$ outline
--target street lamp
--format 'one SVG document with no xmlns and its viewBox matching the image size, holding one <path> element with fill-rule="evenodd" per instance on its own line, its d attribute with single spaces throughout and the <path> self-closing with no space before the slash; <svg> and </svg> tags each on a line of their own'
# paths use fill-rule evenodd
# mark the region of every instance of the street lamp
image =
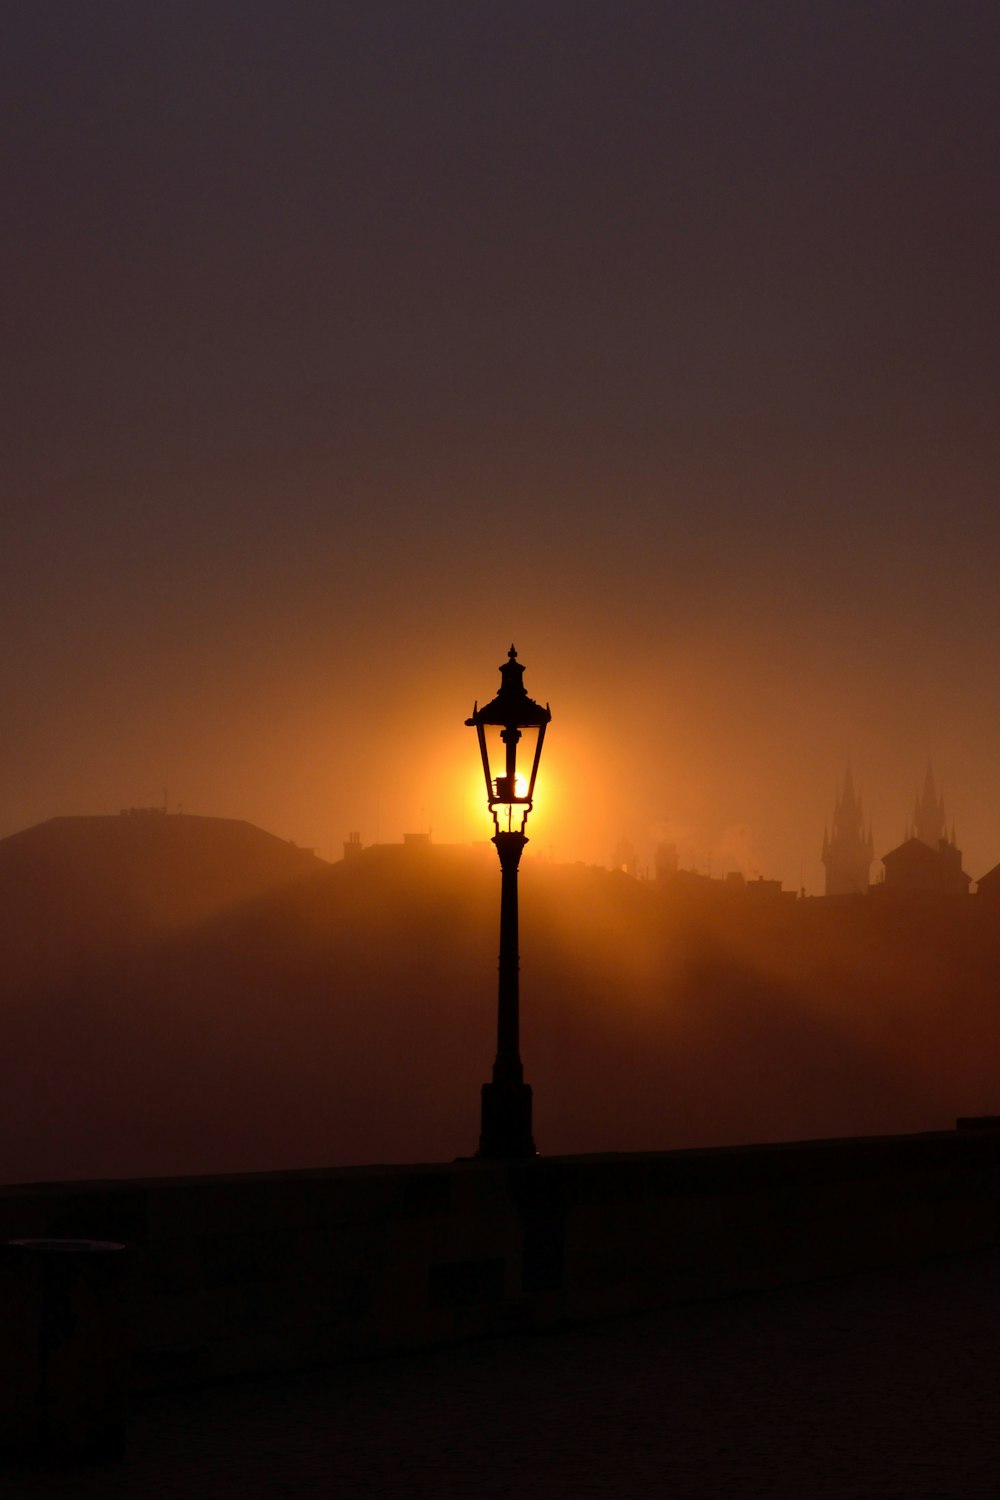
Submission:
<svg viewBox="0 0 1000 1500">
<path fill-rule="evenodd" d="M 525 1083 L 519 1051 L 519 972 L 517 870 L 527 837 L 524 829 L 533 804 L 534 787 L 550 710 L 529 699 L 522 682 L 524 669 L 512 644 L 506 662 L 500 667 L 501 687 L 497 697 L 481 709 L 476 705 L 466 725 L 476 728 L 482 760 L 488 805 L 494 821 L 494 837 L 502 871 L 498 1001 L 498 1040 L 491 1081 L 483 1085 L 479 1158 L 523 1158 L 537 1155 L 532 1136 L 532 1089 Z"/>
</svg>

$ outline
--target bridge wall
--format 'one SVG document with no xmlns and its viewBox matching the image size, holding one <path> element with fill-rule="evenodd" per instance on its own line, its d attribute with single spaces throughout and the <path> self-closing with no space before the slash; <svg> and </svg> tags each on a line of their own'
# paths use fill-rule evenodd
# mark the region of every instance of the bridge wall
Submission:
<svg viewBox="0 0 1000 1500">
<path fill-rule="evenodd" d="M 148 1390 L 371 1356 L 511 1331 L 533 1331 L 695 1299 L 714 1298 L 1000 1244 L 1000 1129 L 968 1129 L 949 1133 L 662 1153 L 546 1159 L 518 1164 L 468 1162 L 198 1178 L 30 1185 L 0 1189 L 0 1239 L 49 1236 L 125 1241 L 133 1250 L 133 1384 Z M 9 1270 L 0 1291 L 9 1303 L 19 1295 Z"/>
</svg>

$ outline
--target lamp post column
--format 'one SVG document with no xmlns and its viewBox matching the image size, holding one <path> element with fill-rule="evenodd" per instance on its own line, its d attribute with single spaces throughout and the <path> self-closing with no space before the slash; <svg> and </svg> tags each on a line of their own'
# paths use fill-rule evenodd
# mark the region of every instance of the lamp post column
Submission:
<svg viewBox="0 0 1000 1500">
<path fill-rule="evenodd" d="M 519 970 L 517 877 L 520 858 L 528 838 L 520 831 L 499 831 L 494 838 L 501 865 L 501 906 L 498 986 L 497 1053 L 492 1072 L 492 1081 L 482 1086 L 481 1136 L 478 1155 L 482 1158 L 504 1159 L 533 1157 L 537 1154 L 532 1135 L 532 1089 L 524 1081 L 519 1048 Z"/>
</svg>

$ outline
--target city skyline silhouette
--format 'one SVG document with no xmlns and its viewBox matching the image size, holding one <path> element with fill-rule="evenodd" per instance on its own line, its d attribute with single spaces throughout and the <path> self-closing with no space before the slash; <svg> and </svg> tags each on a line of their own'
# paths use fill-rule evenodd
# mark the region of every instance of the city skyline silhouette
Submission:
<svg viewBox="0 0 1000 1500">
<path fill-rule="evenodd" d="M 125 1176 L 448 1159 L 474 1148 L 478 1087 L 495 1047 L 498 871 L 492 847 L 436 845 L 426 838 L 366 847 L 352 841 L 334 866 L 245 822 L 144 810 L 123 815 L 57 819 L 0 842 L 0 967 L 9 993 L 4 1016 L 12 1067 L 4 1093 L 1 1180 Z M 536 1097 L 536 1141 L 542 1154 L 607 1150 L 637 1151 L 949 1128 L 956 1117 L 992 1114 L 999 1057 L 994 1012 L 1000 957 L 995 891 L 961 898 L 877 886 L 870 896 L 801 899 L 777 886 L 680 875 L 640 881 L 610 870 L 538 859 L 521 868 L 522 1054 Z"/>
</svg>

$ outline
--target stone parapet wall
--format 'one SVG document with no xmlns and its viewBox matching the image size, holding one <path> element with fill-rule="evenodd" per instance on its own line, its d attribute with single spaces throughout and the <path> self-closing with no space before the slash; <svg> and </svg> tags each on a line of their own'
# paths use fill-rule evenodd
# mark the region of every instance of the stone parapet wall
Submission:
<svg viewBox="0 0 1000 1500">
<path fill-rule="evenodd" d="M 144 1390 L 423 1347 L 503 1332 L 536 1330 L 698 1298 L 716 1297 L 1000 1244 L 1000 1129 L 663 1153 L 545 1159 L 517 1164 L 475 1162 L 141 1181 L 28 1185 L 0 1189 L 0 1238 L 57 1237 L 121 1240 L 134 1247 L 134 1382 Z"/>
</svg>

